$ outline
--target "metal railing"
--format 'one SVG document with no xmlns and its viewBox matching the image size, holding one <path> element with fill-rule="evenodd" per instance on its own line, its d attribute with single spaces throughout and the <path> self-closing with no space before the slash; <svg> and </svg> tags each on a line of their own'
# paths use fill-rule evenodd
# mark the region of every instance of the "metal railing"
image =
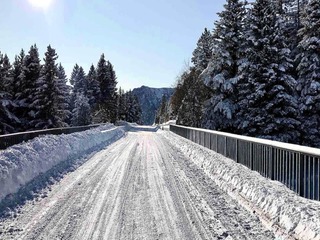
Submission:
<svg viewBox="0 0 320 240">
<path fill-rule="evenodd" d="M 95 125 L 82 126 L 63 128 L 57 128 L 41 130 L 32 131 L 16 133 L 3 135 L 0 135 L 0 150 L 2 149 L 6 149 L 6 148 L 19 143 L 30 140 L 36 137 L 43 135 L 51 134 L 55 135 L 64 134 L 68 134 L 76 132 L 84 131 L 92 128 L 100 126 L 102 124 L 93 124 Z"/>
<path fill-rule="evenodd" d="M 199 129 L 175 125 L 170 125 L 170 131 L 223 155 L 233 160 L 238 163 L 242 164 L 252 170 L 259 172 L 263 176 L 281 182 L 301 196 L 309 199 L 320 200 L 320 149 L 313 148 L 267 140 L 214 131 L 203 129 Z"/>
</svg>

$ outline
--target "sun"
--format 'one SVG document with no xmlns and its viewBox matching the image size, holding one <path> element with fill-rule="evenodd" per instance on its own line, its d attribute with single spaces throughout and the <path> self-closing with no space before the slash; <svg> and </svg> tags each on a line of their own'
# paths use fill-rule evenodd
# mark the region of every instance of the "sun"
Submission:
<svg viewBox="0 0 320 240">
<path fill-rule="evenodd" d="M 54 0 L 28 0 L 29 3 L 34 7 L 39 9 L 46 10 L 49 8 L 53 1 Z"/>
</svg>

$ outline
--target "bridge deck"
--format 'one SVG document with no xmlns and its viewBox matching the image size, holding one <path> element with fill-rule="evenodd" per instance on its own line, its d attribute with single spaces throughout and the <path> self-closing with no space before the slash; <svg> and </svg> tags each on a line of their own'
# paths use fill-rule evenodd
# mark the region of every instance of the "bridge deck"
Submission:
<svg viewBox="0 0 320 240">
<path fill-rule="evenodd" d="M 89 160 L 75 171 L 66 175 L 59 183 L 53 185 L 45 198 L 26 204 L 15 218 L 5 219 L 0 224 L 0 239 L 151 239 L 274 239 L 274 235 L 261 224 L 257 217 L 249 213 L 233 200 L 224 192 L 195 165 L 167 140 L 162 135 L 150 129 L 142 128 L 128 133 L 128 135 L 87 159 Z"/>
</svg>

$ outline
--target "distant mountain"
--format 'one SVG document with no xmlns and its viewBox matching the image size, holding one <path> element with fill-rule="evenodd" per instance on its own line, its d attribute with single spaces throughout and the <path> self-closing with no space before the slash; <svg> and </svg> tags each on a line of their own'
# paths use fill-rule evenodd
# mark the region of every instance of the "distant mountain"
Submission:
<svg viewBox="0 0 320 240">
<path fill-rule="evenodd" d="M 166 95 L 168 100 L 171 97 L 174 91 L 174 88 L 152 88 L 145 86 L 141 86 L 143 87 L 133 89 L 133 95 L 134 93 L 137 97 L 140 103 L 142 111 L 142 120 L 143 124 L 147 125 L 151 125 L 154 123 L 156 112 L 159 107 L 161 103 L 162 97 L 164 95 Z"/>
</svg>

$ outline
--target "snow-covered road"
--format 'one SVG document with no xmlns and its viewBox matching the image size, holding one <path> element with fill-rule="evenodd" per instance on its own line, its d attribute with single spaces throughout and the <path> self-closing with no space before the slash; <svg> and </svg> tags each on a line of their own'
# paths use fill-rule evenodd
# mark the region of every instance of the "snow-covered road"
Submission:
<svg viewBox="0 0 320 240">
<path fill-rule="evenodd" d="M 139 128 L 94 155 L 74 172 L 68 174 L 58 183 L 47 189 L 46 197 L 26 204 L 15 217 L 0 220 L 0 239 L 128 239 L 260 239 L 274 239 L 274 235 L 261 224 L 258 218 L 245 210 L 216 185 L 211 179 L 166 138 L 161 134 L 156 132 L 151 128 Z"/>
</svg>

